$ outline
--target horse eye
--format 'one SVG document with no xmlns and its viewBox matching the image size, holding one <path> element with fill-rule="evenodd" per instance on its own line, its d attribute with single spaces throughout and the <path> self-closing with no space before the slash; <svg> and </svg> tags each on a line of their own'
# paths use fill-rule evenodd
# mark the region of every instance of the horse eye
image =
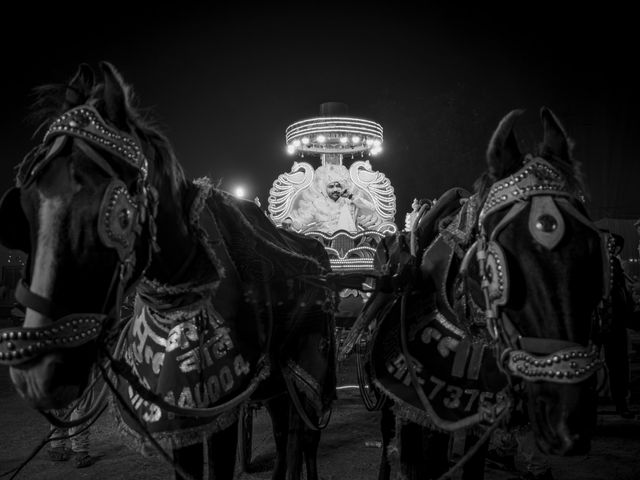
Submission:
<svg viewBox="0 0 640 480">
<path fill-rule="evenodd" d="M 125 209 L 120 210 L 118 214 L 118 220 L 119 224 L 122 229 L 126 229 L 130 224 L 130 220 L 131 212 L 130 210 L 125 208 Z"/>
<path fill-rule="evenodd" d="M 546 214 L 540 216 L 537 221 L 535 227 L 539 230 L 543 232 L 549 233 L 555 231 L 558 226 L 557 219 L 550 215 Z"/>
</svg>

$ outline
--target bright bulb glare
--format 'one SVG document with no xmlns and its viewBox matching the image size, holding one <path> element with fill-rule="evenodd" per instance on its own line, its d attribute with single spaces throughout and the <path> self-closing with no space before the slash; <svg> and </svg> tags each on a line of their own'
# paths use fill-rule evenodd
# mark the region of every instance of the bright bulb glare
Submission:
<svg viewBox="0 0 640 480">
<path fill-rule="evenodd" d="M 239 198 L 243 198 L 244 197 L 246 193 L 244 187 L 240 186 L 239 186 L 235 188 L 235 196 Z"/>
<path fill-rule="evenodd" d="M 355 144 L 359 143 L 361 140 L 359 136 L 353 136 L 352 138 L 352 142 Z"/>
<path fill-rule="evenodd" d="M 339 138 L 340 143 L 345 144 L 348 142 L 348 138 L 346 137 L 340 137 L 340 140 Z"/>
<path fill-rule="evenodd" d="M 299 147 L 301 143 L 299 139 L 295 139 L 294 141 L 293 139 L 292 145 L 295 147 Z"/>
<path fill-rule="evenodd" d="M 292 154 L 295 153 L 296 149 L 294 145 L 287 145 L 287 152 L 288 154 Z"/>
<path fill-rule="evenodd" d="M 366 145 L 370 146 L 373 145 L 373 140 L 371 139 L 366 139 Z"/>
<path fill-rule="evenodd" d="M 302 144 L 307 145 L 309 142 L 310 141 L 308 137 L 303 137 L 301 140 Z"/>
<path fill-rule="evenodd" d="M 316 138 L 317 142 L 322 143 L 324 143 L 326 141 L 326 137 L 323 135 L 318 135 Z"/>
</svg>

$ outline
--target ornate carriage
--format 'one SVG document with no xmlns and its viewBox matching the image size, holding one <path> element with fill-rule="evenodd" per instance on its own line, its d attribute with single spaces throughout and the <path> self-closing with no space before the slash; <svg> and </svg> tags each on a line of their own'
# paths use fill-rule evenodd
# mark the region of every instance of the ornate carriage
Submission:
<svg viewBox="0 0 640 480">
<path fill-rule="evenodd" d="M 268 213 L 275 224 L 317 239 L 323 244 L 329 256 L 333 273 L 366 273 L 372 271 L 376 247 L 382 238 L 397 231 L 394 221 L 396 202 L 393 187 L 384 174 L 373 170 L 370 159 L 381 151 L 383 128 L 375 122 L 346 116 L 347 105 L 330 102 L 321 105 L 319 117 L 298 121 L 289 126 L 286 131 L 287 152 L 310 161 L 294 161 L 290 171 L 280 174 L 273 183 L 268 200 Z M 349 191 L 358 196 L 369 206 L 363 221 L 354 221 L 352 228 L 343 229 L 341 224 L 329 214 L 319 222 L 316 210 L 323 207 L 321 200 L 329 203 L 328 197 L 323 197 L 323 173 L 329 170 L 340 177 L 340 182 L 349 186 Z M 369 296 L 366 290 L 374 285 L 363 285 L 362 289 L 346 288 L 340 291 L 336 321 L 338 347 Z M 252 455 L 252 432 L 253 414 L 261 405 L 252 403 L 245 407 L 239 426 L 239 461 L 245 471 L 249 471 Z M 350 160 L 349 169 L 343 164 Z"/>
</svg>

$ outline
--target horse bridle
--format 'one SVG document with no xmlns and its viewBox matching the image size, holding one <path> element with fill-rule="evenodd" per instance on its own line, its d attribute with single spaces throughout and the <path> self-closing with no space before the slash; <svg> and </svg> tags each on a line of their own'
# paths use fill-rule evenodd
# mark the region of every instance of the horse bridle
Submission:
<svg viewBox="0 0 640 480">
<path fill-rule="evenodd" d="M 569 201 L 576 196 L 567 188 L 561 173 L 544 158 L 527 156 L 523 167 L 511 176 L 493 184 L 480 211 L 477 224 L 479 232 L 477 240 L 465 254 L 460 271 L 463 275 L 467 272 L 471 258 L 475 255 L 480 272 L 487 331 L 498 347 L 499 366 L 507 373 L 532 382 L 543 381 L 567 384 L 582 382 L 595 373 L 602 363 L 596 346 L 591 343 L 586 346 L 566 340 L 523 336 L 501 308 L 508 302 L 510 286 L 507 261 L 503 249 L 497 239 L 499 232 L 530 204 L 529 230 L 536 241 L 551 250 L 561 239 L 565 230 L 563 217 L 558 207 L 597 233 L 595 225 Z M 485 219 L 493 213 L 506 208 L 510 209 L 490 232 L 486 232 Z"/>
<path fill-rule="evenodd" d="M 150 238 L 146 269 L 151 261 L 151 249 L 156 248 L 155 217 L 158 199 L 157 194 L 148 181 L 148 162 L 138 142 L 135 138 L 109 126 L 92 105 L 81 105 L 66 112 L 53 121 L 44 136 L 42 143 L 28 155 L 19 167 L 15 190 L 30 185 L 51 161 L 61 152 L 69 140 L 112 178 L 101 200 L 97 227 L 99 238 L 106 247 L 116 250 L 119 261 L 115 269 L 107 299 L 116 287 L 116 302 L 111 312 L 65 314 L 66 310 L 30 290 L 26 282 L 19 281 L 16 291 L 16 299 L 20 304 L 53 319 L 52 324 L 37 328 L 12 328 L 0 330 L 0 364 L 12 366 L 28 362 L 53 350 L 78 347 L 99 337 L 108 325 L 119 318 L 119 311 L 127 284 L 131 278 L 136 262 L 135 241 L 146 229 Z M 135 188 L 132 193 L 104 157 L 105 152 L 126 165 L 133 168 L 137 176 Z"/>
</svg>

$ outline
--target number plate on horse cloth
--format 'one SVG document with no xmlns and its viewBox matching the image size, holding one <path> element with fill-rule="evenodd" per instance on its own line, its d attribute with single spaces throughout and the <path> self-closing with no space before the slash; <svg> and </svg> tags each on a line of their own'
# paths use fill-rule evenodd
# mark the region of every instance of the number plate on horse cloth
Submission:
<svg viewBox="0 0 640 480">
<path fill-rule="evenodd" d="M 148 389 L 162 397 L 165 402 L 181 407 L 196 408 L 209 407 L 230 400 L 245 390 L 255 373 L 255 360 L 243 357 L 233 326 L 220 317 L 214 310 L 203 307 L 199 312 L 190 312 L 188 318 L 170 328 L 160 326 L 153 318 L 153 313 L 145 306 L 136 313 L 123 334 L 123 343 L 120 354 L 135 374 Z M 170 439 L 173 445 L 186 445 L 200 441 L 202 431 L 214 432 L 225 428 L 235 420 L 237 413 L 235 408 L 216 417 L 197 416 L 181 416 L 164 411 L 154 404 L 142 398 L 123 378 L 118 384 L 120 394 L 153 436 L 158 440 Z M 139 427 L 119 405 L 119 425 L 128 433 L 139 440 L 145 440 Z"/>
<path fill-rule="evenodd" d="M 428 404 L 426 411 L 414 387 L 402 347 L 400 333 L 400 317 L 401 301 L 397 299 L 383 320 L 375 335 L 371 358 L 376 385 L 396 403 L 397 414 L 427 426 L 436 426 L 446 430 L 453 430 L 478 423 L 480 419 L 478 414 L 480 405 L 489 408 L 505 398 L 503 392 L 507 384 L 507 378 L 498 369 L 493 351 L 481 340 L 474 340 L 461 329 L 451 323 L 437 309 L 424 309 L 424 305 L 415 296 L 407 300 L 406 325 L 407 350 L 412 358 L 418 383 L 421 387 Z"/>
</svg>

